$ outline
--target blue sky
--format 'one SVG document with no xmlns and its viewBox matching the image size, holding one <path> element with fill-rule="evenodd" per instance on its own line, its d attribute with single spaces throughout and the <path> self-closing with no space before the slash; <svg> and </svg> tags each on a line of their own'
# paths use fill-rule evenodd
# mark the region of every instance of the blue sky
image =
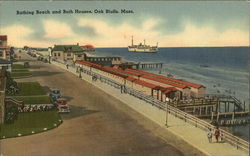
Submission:
<svg viewBox="0 0 250 156">
<path fill-rule="evenodd" d="M 158 42 L 161 47 L 174 47 L 179 46 L 183 47 L 190 46 L 247 46 L 249 43 L 249 4 L 246 2 L 199 2 L 195 1 L 185 2 L 163 2 L 165 1 L 153 2 L 147 1 L 143 2 L 139 1 L 135 2 L 115 1 L 105 2 L 101 1 L 49 2 L 20 2 L 0 2 L 0 10 L 0 33 L 9 35 L 9 44 L 16 46 L 28 45 L 33 46 L 51 46 L 55 44 L 92 44 L 99 47 L 125 47 L 130 44 L 130 39 L 133 34 L 135 43 L 139 43 L 145 38 L 147 43 L 152 45 Z M 133 14 L 94 14 L 62 14 L 56 15 L 52 14 L 46 15 L 16 15 L 16 10 L 23 11 L 48 10 L 51 11 L 60 9 L 71 10 L 79 9 L 80 10 L 91 10 L 92 12 L 96 9 L 105 11 L 107 9 L 111 10 L 115 9 L 119 11 L 122 9 L 133 10 Z"/>
</svg>

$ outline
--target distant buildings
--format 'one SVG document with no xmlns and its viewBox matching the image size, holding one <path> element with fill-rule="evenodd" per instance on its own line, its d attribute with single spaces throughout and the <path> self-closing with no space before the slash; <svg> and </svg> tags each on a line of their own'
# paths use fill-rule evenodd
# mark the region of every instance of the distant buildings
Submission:
<svg viewBox="0 0 250 156">
<path fill-rule="evenodd" d="M 94 50 L 94 47 L 91 45 L 79 46 L 79 44 L 75 44 L 77 45 L 54 45 L 50 53 L 51 53 L 50 56 L 51 56 L 53 60 L 58 60 L 56 61 L 64 62 L 70 64 L 75 62 L 78 60 L 83 60 L 88 61 L 94 63 L 105 65 L 110 65 L 121 64 L 121 57 L 91 57 L 87 56 L 84 52 L 87 52 L 91 50 Z M 84 47 L 86 48 L 83 48 Z"/>
<path fill-rule="evenodd" d="M 90 52 L 95 51 L 95 49 L 93 45 L 88 44 L 86 45 L 81 46 L 85 52 Z"/>
<path fill-rule="evenodd" d="M 60 61 L 67 62 L 65 61 L 70 62 L 75 62 L 77 60 L 84 60 L 85 55 L 82 48 L 78 45 L 80 44 L 75 44 L 77 45 L 54 45 L 54 46 L 51 52 L 52 58 Z"/>
<path fill-rule="evenodd" d="M 8 60 L 2 59 L 0 59 L 0 69 L 3 69 L 7 71 L 11 72 L 11 70 L 12 62 Z"/>
<path fill-rule="evenodd" d="M 0 57 L 1 59 L 10 60 L 10 50 L 7 43 L 7 35 L 0 35 Z"/>
</svg>

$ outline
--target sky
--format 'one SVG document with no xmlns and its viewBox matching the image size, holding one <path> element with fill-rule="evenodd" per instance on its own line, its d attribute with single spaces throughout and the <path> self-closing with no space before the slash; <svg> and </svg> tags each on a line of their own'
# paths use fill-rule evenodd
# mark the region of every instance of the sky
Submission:
<svg viewBox="0 0 250 156">
<path fill-rule="evenodd" d="M 160 1 L 152 2 L 146 1 L 67 1 L 26 2 L 24 1 L 14 2 L 9 1 L 2 1 L 0 4 L 0 35 L 8 35 L 8 42 L 9 46 L 22 47 L 26 45 L 33 47 L 50 47 L 56 44 L 75 44 L 79 43 L 80 45 L 91 44 L 97 47 L 126 47 L 131 44 L 131 36 L 134 36 L 134 45 L 146 40 L 146 44 L 153 45 L 159 44 L 159 47 L 209 47 L 232 46 L 249 46 L 249 3 L 243 1 L 239 2 L 205 1 L 204 2 L 192 1 L 187 2 L 181 1 L 172 2 Z M 81 13 L 63 14 L 63 10 L 73 11 L 77 10 L 92 11 L 92 13 Z M 17 15 L 17 11 L 21 12 L 24 11 L 34 12 L 34 15 L 28 14 Z M 49 10 L 50 14 L 36 14 L 36 10 L 45 11 Z M 133 13 L 121 13 L 121 9 L 132 10 Z M 120 13 L 105 13 L 108 10 L 115 10 Z M 52 14 L 52 11 L 58 11 L 61 10 L 61 14 Z M 95 10 L 102 10 L 104 13 L 95 13 Z"/>
</svg>

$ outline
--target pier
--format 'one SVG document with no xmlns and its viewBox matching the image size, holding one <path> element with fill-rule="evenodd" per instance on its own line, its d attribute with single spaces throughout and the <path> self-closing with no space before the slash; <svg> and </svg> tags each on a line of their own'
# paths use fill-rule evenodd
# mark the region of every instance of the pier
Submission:
<svg viewBox="0 0 250 156">
<path fill-rule="evenodd" d="M 145 63 L 147 62 L 143 63 L 138 62 L 140 63 L 129 62 L 125 62 L 127 63 L 123 63 L 119 65 L 122 69 L 128 68 L 141 69 L 161 69 L 163 65 L 163 63 Z"/>
<path fill-rule="evenodd" d="M 199 118 L 204 119 L 209 119 L 212 123 L 216 123 L 218 125 L 225 126 L 229 126 L 242 125 L 250 123 L 249 119 L 245 118 L 250 115 L 250 110 L 246 111 L 246 106 L 245 102 L 240 102 L 236 97 L 223 95 L 210 95 L 206 97 L 208 98 L 196 99 L 182 100 L 177 102 L 173 102 L 169 104 L 185 112 L 193 115 Z"/>
</svg>

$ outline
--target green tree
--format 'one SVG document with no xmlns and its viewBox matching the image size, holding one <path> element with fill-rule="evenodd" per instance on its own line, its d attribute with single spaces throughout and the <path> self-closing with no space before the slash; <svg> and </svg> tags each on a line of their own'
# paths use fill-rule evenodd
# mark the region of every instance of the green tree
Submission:
<svg viewBox="0 0 250 156">
<path fill-rule="evenodd" d="M 7 94 L 15 95 L 15 94 L 19 92 L 19 88 L 17 82 L 11 77 L 10 72 L 6 72 L 8 71 L 4 72 L 6 73 L 6 90 Z"/>
<path fill-rule="evenodd" d="M 17 118 L 18 114 L 18 109 L 17 105 L 7 105 L 5 109 L 5 123 L 9 124 L 14 122 Z"/>
</svg>

